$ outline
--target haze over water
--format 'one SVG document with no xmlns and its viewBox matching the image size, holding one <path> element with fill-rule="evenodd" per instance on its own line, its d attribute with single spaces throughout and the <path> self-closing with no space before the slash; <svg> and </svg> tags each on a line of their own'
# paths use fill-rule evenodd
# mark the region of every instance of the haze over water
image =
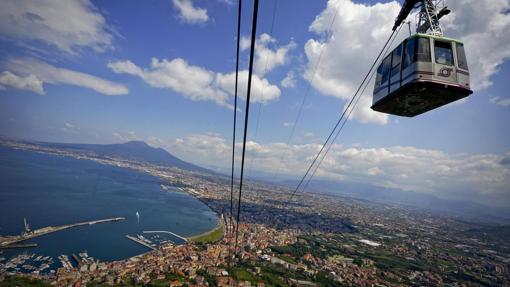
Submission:
<svg viewBox="0 0 510 287">
<path fill-rule="evenodd" d="M 200 201 L 190 195 L 171 190 L 163 191 L 160 186 L 161 181 L 153 176 L 130 170 L 101 164 L 91 161 L 18 150 L 0 147 L 0 235 L 20 234 L 23 230 L 23 218 L 26 218 L 32 229 L 114 217 L 126 217 L 124 221 L 72 228 L 23 242 L 40 244 L 37 248 L 20 249 L 4 251 L 3 256 L 9 257 L 24 252 L 53 257 L 57 263 L 57 255 L 76 253 L 87 250 L 89 255 L 104 261 L 119 260 L 149 251 L 150 250 L 126 238 L 126 234 L 133 235 L 140 234 L 145 230 L 162 230 L 174 232 L 182 236 L 188 236 L 205 232 L 215 227 L 217 220 L 216 214 Z M 176 238 L 170 238 L 177 243 L 182 243 Z M 141 217 L 137 223 L 136 211 Z"/>
</svg>

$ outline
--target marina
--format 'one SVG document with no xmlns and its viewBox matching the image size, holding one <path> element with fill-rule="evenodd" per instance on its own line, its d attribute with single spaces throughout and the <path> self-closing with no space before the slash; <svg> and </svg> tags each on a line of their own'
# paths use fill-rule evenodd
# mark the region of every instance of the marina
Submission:
<svg viewBox="0 0 510 287">
<path fill-rule="evenodd" d="M 140 244 L 153 250 L 157 250 L 157 248 L 151 245 L 149 241 L 141 236 L 139 234 L 138 238 L 133 236 L 127 235 L 126 234 L 126 238 L 127 238 L 135 242 Z"/>
<path fill-rule="evenodd" d="M 184 241 L 184 242 L 188 242 L 188 239 L 177 234 L 169 231 L 143 231 L 144 234 L 158 233 L 162 233 L 169 234 L 178 238 Z"/>
<path fill-rule="evenodd" d="M 30 254 L 24 253 L 12 258 L 3 264 L 0 264 L 0 273 L 8 271 L 13 272 L 19 272 L 35 274 L 48 273 L 54 273 L 54 270 L 50 270 L 53 263 L 53 259 L 48 256 L 36 256 L 36 254 Z M 5 260 L 5 258 L 0 258 L 0 262 Z"/>
</svg>

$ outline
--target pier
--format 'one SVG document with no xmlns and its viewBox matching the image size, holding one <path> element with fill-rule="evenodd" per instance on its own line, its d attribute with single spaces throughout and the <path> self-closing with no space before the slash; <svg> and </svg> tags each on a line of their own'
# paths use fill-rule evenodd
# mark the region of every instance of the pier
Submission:
<svg viewBox="0 0 510 287">
<path fill-rule="evenodd" d="M 73 253 L 71 256 L 74 261 L 76 262 L 78 267 L 81 267 L 81 263 L 82 263 L 80 258 L 75 254 Z"/>
<path fill-rule="evenodd" d="M 36 247 L 39 245 L 35 243 L 29 243 L 27 244 L 14 244 L 3 246 L 5 245 L 0 245 L 0 249 L 6 249 L 23 248 L 27 248 Z"/>
<path fill-rule="evenodd" d="M 186 242 L 188 242 L 188 239 L 172 232 L 168 231 L 143 231 L 144 234 L 157 233 L 164 233 L 172 235 L 176 237 L 185 241 Z"/>
<path fill-rule="evenodd" d="M 153 250 L 158 250 L 146 242 L 135 237 L 128 235 L 125 236 L 129 239 Z"/>
<path fill-rule="evenodd" d="M 31 231 L 25 221 L 25 232 L 21 235 L 0 237 L 0 248 L 5 248 L 8 246 L 12 246 L 12 244 L 20 242 L 37 237 L 51 233 L 71 228 L 80 226 L 91 225 L 102 223 L 114 222 L 124 220 L 124 217 L 116 217 L 114 218 L 102 219 L 82 222 L 71 224 L 59 226 L 50 226 L 38 229 Z"/>
</svg>

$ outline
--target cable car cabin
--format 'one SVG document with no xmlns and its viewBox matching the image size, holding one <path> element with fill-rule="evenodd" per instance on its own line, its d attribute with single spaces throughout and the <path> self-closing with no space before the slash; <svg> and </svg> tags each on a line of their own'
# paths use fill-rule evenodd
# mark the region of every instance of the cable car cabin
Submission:
<svg viewBox="0 0 510 287">
<path fill-rule="evenodd" d="M 373 97 L 372 109 L 384 113 L 402 116 L 412 117 L 468 96 L 472 93 L 469 84 L 469 72 L 463 44 L 456 40 L 424 34 L 416 34 L 405 40 L 386 57 L 378 68 Z"/>
</svg>

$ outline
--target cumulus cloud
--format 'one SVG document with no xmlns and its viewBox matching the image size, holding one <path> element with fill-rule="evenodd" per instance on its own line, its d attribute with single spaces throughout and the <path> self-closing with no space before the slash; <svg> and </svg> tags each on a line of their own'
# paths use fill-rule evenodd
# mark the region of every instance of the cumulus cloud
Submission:
<svg viewBox="0 0 510 287">
<path fill-rule="evenodd" d="M 140 77 L 151 86 L 159 88 L 169 88 L 192 100 L 204 100 L 213 101 L 221 105 L 225 105 L 227 98 L 226 92 L 214 88 L 215 73 L 206 69 L 196 66 L 189 65 L 185 60 L 178 58 L 171 60 L 160 60 L 153 58 L 149 69 L 142 69 L 130 61 L 121 61 L 109 63 L 108 67 L 116 73 L 124 73 Z"/>
<path fill-rule="evenodd" d="M 346 100 L 351 98 L 361 80 L 391 31 L 393 21 L 400 9 L 400 5 L 395 1 L 384 4 L 380 3 L 373 6 L 355 3 L 349 0 L 330 0 L 325 10 L 320 13 L 309 27 L 310 31 L 316 34 L 318 38 L 310 39 L 305 43 L 305 51 L 308 61 L 304 77 L 311 82 L 312 86 L 322 94 Z M 353 113 L 354 118 L 367 122 L 383 124 L 387 123 L 388 119 L 387 115 L 377 113 L 371 110 L 371 88 L 367 90 L 360 100 L 358 107 Z M 333 17 L 335 20 L 332 26 Z"/>
<path fill-rule="evenodd" d="M 78 132 L 78 128 L 74 125 L 72 123 L 66 122 L 65 122 L 63 127 L 60 130 L 67 133 L 76 133 Z"/>
<path fill-rule="evenodd" d="M 281 81 L 281 85 L 286 88 L 294 88 L 296 84 L 296 81 L 294 72 L 290 71 L 292 72 L 287 73 L 286 77 Z"/>
<path fill-rule="evenodd" d="M 188 136 L 184 138 L 177 138 L 174 143 L 175 148 L 182 154 L 193 154 L 193 157 L 197 158 L 202 157 L 208 164 L 212 164 L 216 160 L 220 160 L 220 164 L 223 165 L 229 157 L 224 157 L 231 153 L 231 147 L 229 143 L 222 137 L 218 135 L 214 134 L 194 134 Z M 194 148 L 195 152 L 192 152 Z"/>
<path fill-rule="evenodd" d="M 234 0 L 216 0 L 219 2 L 227 5 L 230 6 L 234 5 Z"/>
<path fill-rule="evenodd" d="M 367 170 L 367 172 L 369 175 L 373 175 L 374 176 L 379 175 L 384 173 L 384 171 L 378 167 L 372 167 Z"/>
<path fill-rule="evenodd" d="M 33 92 L 41 95 L 45 94 L 43 87 L 43 82 L 34 75 L 32 74 L 26 76 L 26 77 L 19 76 L 7 71 L 5 71 L 0 74 L 0 89 L 5 89 L 6 87 L 10 87 L 21 90 L 25 90 Z"/>
<path fill-rule="evenodd" d="M 506 98 L 502 99 L 502 98 L 495 96 L 497 97 L 493 97 L 490 99 L 490 103 L 491 103 L 503 106 L 510 106 L 510 98 Z"/>
<path fill-rule="evenodd" d="M 78 49 L 84 47 L 88 47 L 98 51 L 104 51 L 105 49 L 112 48 L 112 42 L 114 37 L 104 18 L 97 10 L 91 2 L 87 0 L 72 0 L 68 1 L 48 0 L 42 3 L 37 1 L 23 0 L 6 0 L 2 2 L 2 9 L 0 9 L 0 34 L 10 38 L 40 41 L 50 45 L 56 46 L 59 50 L 73 54 L 77 53 Z"/>
<path fill-rule="evenodd" d="M 315 176 L 332 179 L 342 179 L 357 182 L 369 181 L 377 186 L 433 194 L 444 198 L 469 199 L 477 201 L 506 200 L 506 204 L 510 206 L 510 174 L 509 153 L 505 155 L 489 154 L 449 154 L 438 150 L 422 149 L 406 146 L 396 146 L 384 148 L 346 147 L 334 145 Z M 247 155 L 253 162 L 253 168 L 260 171 L 298 176 L 302 175 L 315 154 L 320 148 L 319 144 L 288 145 L 278 142 L 264 144 L 250 141 L 247 144 Z M 175 140 L 169 147 L 173 151 L 177 151 L 183 157 L 202 164 L 227 167 L 230 163 L 229 158 L 231 151 L 230 142 L 221 136 L 214 134 L 195 134 Z M 241 146 L 240 141 L 236 146 Z"/>
<path fill-rule="evenodd" d="M 172 0 L 174 7 L 178 10 L 179 14 L 179 18 L 183 21 L 191 24 L 202 23 L 207 22 L 209 18 L 206 9 L 197 7 L 194 6 L 192 0 Z"/>
<path fill-rule="evenodd" d="M 35 88 L 34 92 L 39 93 L 44 93 L 42 83 L 57 84 L 65 84 L 88 88 L 105 95 L 123 95 L 128 93 L 128 88 L 124 85 L 113 82 L 88 74 L 63 68 L 59 68 L 38 60 L 26 59 L 11 59 L 6 65 L 7 69 L 21 75 L 27 75 L 24 79 L 31 79 L 31 84 Z"/>
<path fill-rule="evenodd" d="M 260 76 L 263 76 L 267 73 L 278 67 L 288 63 L 289 61 L 289 51 L 295 48 L 296 44 L 292 41 L 287 44 L 279 47 L 275 38 L 266 33 L 263 33 L 256 39 L 255 46 L 254 73 Z M 250 47 L 250 38 L 246 37 L 242 37 L 240 46 L 243 51 Z"/>
<path fill-rule="evenodd" d="M 470 70 L 471 82 L 472 89 L 479 90 L 489 87 L 492 83 L 491 76 L 498 72 L 499 68 L 510 56 L 510 33 L 510 15 L 507 8 L 510 7 L 510 1 L 506 0 L 468 0 L 463 2 L 455 1 L 451 1 L 447 3 L 452 10 L 452 13 L 444 18 L 443 22 L 446 30 L 446 35 L 452 37 L 460 39 L 464 42 Z"/>
<path fill-rule="evenodd" d="M 278 99 L 281 93 L 279 88 L 275 85 L 270 84 L 268 80 L 260 77 L 256 74 L 252 74 L 252 81 L 251 102 L 266 103 Z M 223 74 L 219 73 L 217 75 L 216 82 L 219 87 L 233 96 L 235 88 L 235 72 L 227 74 Z M 248 73 L 247 69 L 239 72 L 238 85 L 238 94 L 242 99 L 246 99 L 246 94 L 248 82 Z"/>
<path fill-rule="evenodd" d="M 317 35 L 305 43 L 305 51 L 308 61 L 304 77 L 309 81 L 316 90 L 325 95 L 337 97 L 344 100 L 350 99 L 354 93 L 363 76 L 378 53 L 389 35 L 395 18 L 401 7 L 397 1 L 373 4 L 359 4 L 349 0 L 329 0 L 326 8 L 315 19 L 308 29 Z M 491 83 L 489 78 L 498 71 L 498 67 L 510 56 L 510 22 L 510 15 L 504 11 L 510 6 L 509 0 L 470 0 L 465 2 L 454 1 L 448 2 L 453 12 L 442 20 L 446 31 L 445 35 L 464 41 L 471 74 L 472 86 L 476 91 L 488 87 Z M 370 110 L 373 81 L 363 95 L 357 108 L 353 113 L 354 118 L 366 122 L 384 124 L 388 122 L 388 116 Z M 400 33 L 394 45 L 399 42 L 405 37 L 405 33 Z M 315 69 L 320 57 L 320 65 Z M 334 25 L 330 25 L 335 17 Z M 413 21 L 413 16 L 407 19 Z"/>
<path fill-rule="evenodd" d="M 137 76 L 153 87 L 170 89 L 189 99 L 197 101 L 212 101 L 219 105 L 229 107 L 233 106 L 229 102 L 229 96 L 234 95 L 235 81 L 235 73 L 222 74 L 211 71 L 201 67 L 188 64 L 184 59 L 178 58 L 171 60 L 159 60 L 153 57 L 150 68 L 143 69 L 128 60 L 109 63 L 108 67 L 116 73 L 123 73 Z M 252 102 L 266 103 L 270 101 L 275 100 L 280 96 L 280 91 L 278 87 L 269 83 L 266 79 L 253 75 L 252 80 Z M 245 98 L 248 78 L 248 71 L 239 71 L 238 93 L 241 98 Z"/>
<path fill-rule="evenodd" d="M 510 152 L 506 154 L 506 155 L 500 162 L 501 165 L 510 166 Z"/>
<path fill-rule="evenodd" d="M 135 141 L 143 140 L 143 138 L 139 136 L 133 131 L 130 131 L 126 132 L 115 132 L 112 134 L 113 138 L 122 142 Z"/>
</svg>

